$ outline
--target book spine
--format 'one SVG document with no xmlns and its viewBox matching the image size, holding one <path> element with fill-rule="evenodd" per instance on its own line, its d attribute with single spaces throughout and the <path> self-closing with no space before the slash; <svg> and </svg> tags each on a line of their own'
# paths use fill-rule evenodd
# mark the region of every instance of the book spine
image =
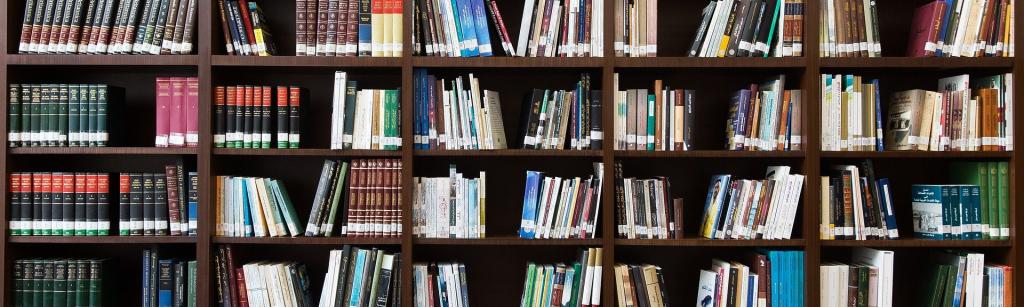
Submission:
<svg viewBox="0 0 1024 307">
<path fill-rule="evenodd" d="M 156 132 L 155 147 L 168 147 L 171 127 L 170 110 L 172 85 L 170 78 L 162 78 L 156 78 L 156 117 L 155 121 L 156 125 Z"/>
<path fill-rule="evenodd" d="M 213 143 L 215 148 L 222 148 L 226 147 L 226 106 L 226 87 L 222 86 L 217 86 L 214 90 L 214 136 Z"/>
<path fill-rule="evenodd" d="M 169 213 L 169 234 L 173 236 L 178 236 L 182 234 L 180 226 L 181 217 L 179 213 L 179 208 L 182 204 L 179 202 L 180 198 L 179 192 L 180 192 L 177 178 L 182 174 L 176 173 L 176 165 L 167 165 L 165 168 L 166 192 L 166 197 Z"/>
<path fill-rule="evenodd" d="M 185 147 L 198 147 L 199 143 L 199 124 L 198 120 L 199 108 L 199 87 L 198 78 L 194 77 L 185 78 L 185 104 L 184 109 L 185 125 Z"/>
<path fill-rule="evenodd" d="M 188 230 L 188 235 L 193 236 L 197 236 L 198 227 L 199 193 L 198 172 L 188 172 L 188 181 L 189 185 L 188 190 L 188 206 L 187 210 L 188 218 L 187 222 Z"/>
<path fill-rule="evenodd" d="M 167 118 L 169 129 L 167 144 L 168 147 L 185 147 L 185 121 L 186 87 L 184 78 L 176 77 L 169 78 L 170 86 L 170 94 Z"/>
<path fill-rule="evenodd" d="M 273 94 L 270 86 L 264 86 L 262 89 L 261 105 L 260 114 L 261 125 L 260 135 L 261 133 L 259 148 L 270 148 L 271 140 L 271 109 Z"/>
<path fill-rule="evenodd" d="M 300 144 L 301 129 L 300 128 L 300 113 L 301 89 L 297 87 L 293 86 L 289 88 L 289 135 L 288 140 L 289 148 L 299 148 Z"/>
<path fill-rule="evenodd" d="M 89 173 L 85 175 L 86 181 L 86 193 L 85 216 L 86 236 L 94 236 L 98 235 L 99 223 L 98 224 L 99 186 L 99 178 L 101 175 L 94 173 Z"/>
<path fill-rule="evenodd" d="M 109 174 L 97 174 L 97 235 L 102 236 L 110 235 L 110 222 L 109 181 Z"/>
</svg>

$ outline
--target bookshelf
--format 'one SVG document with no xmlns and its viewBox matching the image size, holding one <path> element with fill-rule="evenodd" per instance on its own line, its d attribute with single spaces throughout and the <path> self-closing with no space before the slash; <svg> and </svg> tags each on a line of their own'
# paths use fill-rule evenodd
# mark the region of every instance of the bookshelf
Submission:
<svg viewBox="0 0 1024 307">
<path fill-rule="evenodd" d="M 1011 58 L 902 58 L 913 9 L 927 0 L 885 1 L 879 9 L 883 49 L 882 58 L 820 58 L 818 52 L 819 1 L 805 1 L 804 58 L 682 58 L 700 20 L 697 15 L 705 1 L 659 1 L 659 58 L 448 58 L 411 56 L 411 39 L 405 39 L 402 58 L 294 57 L 294 1 L 262 0 L 282 56 L 269 57 L 225 56 L 216 0 L 200 0 L 195 55 L 18 55 L 16 48 L 25 0 L 0 1 L 0 59 L 0 83 L 100 82 L 126 88 L 122 116 L 111 116 L 112 144 L 101 148 L 0 148 L 0 174 L 22 171 L 154 171 L 173 161 L 184 161 L 199 173 L 200 203 L 198 237 L 15 237 L 4 231 L 0 244 L 0 303 L 11 306 L 11 269 L 15 259 L 73 254 L 117 259 L 108 270 L 124 278 L 117 283 L 123 293 L 112 305 L 136 305 L 139 301 L 141 251 L 157 245 L 171 255 L 199 260 L 197 306 L 216 306 L 212 258 L 217 244 L 234 244 L 237 264 L 252 260 L 293 260 L 308 264 L 314 293 L 318 293 L 330 250 L 347 243 L 401 252 L 402 302 L 412 307 L 412 263 L 432 261 L 459 261 L 467 264 L 471 306 L 511 306 L 518 302 L 526 261 L 549 263 L 572 260 L 579 247 L 603 247 L 603 306 L 616 302 L 612 267 L 618 262 L 659 264 L 664 268 L 668 287 L 670 300 L 677 305 L 693 301 L 699 268 L 712 259 L 763 247 L 805 251 L 805 306 L 818 306 L 818 264 L 841 257 L 856 245 L 897 250 L 896 284 L 916 289 L 924 270 L 913 261 L 932 250 L 950 248 L 974 250 L 1020 270 L 1024 232 L 1015 225 L 1024 221 L 1017 191 L 1023 191 L 1024 151 L 1002 152 L 822 152 L 820 142 L 818 87 L 821 73 L 853 73 L 882 79 L 883 97 L 898 89 L 933 88 L 937 78 L 962 73 L 1014 73 L 1024 77 L 1024 62 Z M 481 87 L 498 91 L 506 98 L 503 108 L 509 141 L 518 138 L 520 101 L 531 87 L 567 88 L 584 72 L 592 74 L 594 89 L 604 89 L 604 128 L 613 127 L 612 75 L 620 72 L 623 88 L 647 88 L 654 79 L 664 79 L 668 85 L 698 90 L 698 126 L 694 152 L 643 152 L 614 150 L 608 132 L 602 150 L 582 151 L 503 150 L 485 151 L 413 150 L 413 70 L 420 67 L 445 77 L 473 73 L 481 79 Z M 213 236 L 214 177 L 220 175 L 249 175 L 279 178 L 286 183 L 301 217 L 307 216 L 322 161 L 326 159 L 399 158 L 403 162 L 402 186 L 410 187 L 414 176 L 437 176 L 454 162 L 462 172 L 489 171 L 489 237 L 485 239 L 420 239 L 411 235 L 412 188 L 403 189 L 404 234 L 398 238 L 230 238 Z M 909 196 L 909 184 L 944 177 L 947 164 L 961 160 L 1010 161 L 1011 236 L 1009 241 L 926 241 L 911 238 Z M 697 228 L 709 175 L 727 172 L 757 179 L 767 165 L 788 165 L 807 178 L 792 240 L 752 241 L 698 239 Z M 304 107 L 302 149 L 233 149 L 212 147 L 212 87 L 233 84 L 297 85 L 309 89 L 310 97 Z M 893 241 L 823 241 L 818 239 L 819 175 L 831 165 L 873 158 L 880 176 L 893 178 L 897 217 L 905 235 Z M 589 174 L 592 161 L 606 164 L 604 193 L 596 239 L 525 240 L 517 238 L 524 170 L 543 170 L 561 174 Z M 720 150 L 729 92 L 777 73 L 786 75 L 788 89 L 803 89 L 803 152 L 741 152 Z M 344 70 L 364 88 L 401 88 L 403 148 L 399 151 L 333 150 L 328 149 L 331 77 L 334 70 Z M 622 161 L 628 176 L 670 175 L 676 195 L 685 196 L 684 240 L 634 240 L 614 238 L 613 162 Z M 198 75 L 200 88 L 200 144 L 198 148 L 152 148 L 154 77 Z M 513 38 L 517 33 L 522 1 L 499 1 Z M 605 54 L 612 54 L 614 9 L 605 10 Z M 404 1 L 404 38 L 412 37 L 412 1 Z M 0 189 L 0 223 L 7 228 L 7 179 Z M 916 306 L 914 296 L 895 295 L 895 306 Z M 1016 81 L 1013 99 L 1024 102 L 1024 88 Z M 0 108 L 0 126 L 7 127 L 7 108 Z M 1017 107 L 1013 118 L 1020 124 L 1024 111 Z M 1015 133 L 1015 144 L 1024 144 L 1024 133 Z M 1015 286 L 1018 305 L 1024 288 Z M 1024 19 L 1018 19 L 1014 28 L 1024 30 Z M 0 144 L 7 144 L 6 133 L 0 135 Z M 7 102 L 6 89 L 0 95 Z"/>
</svg>

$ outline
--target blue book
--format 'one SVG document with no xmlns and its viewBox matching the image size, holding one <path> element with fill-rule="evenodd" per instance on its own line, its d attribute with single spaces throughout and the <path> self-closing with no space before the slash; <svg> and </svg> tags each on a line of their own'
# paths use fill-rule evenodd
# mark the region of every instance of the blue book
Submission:
<svg viewBox="0 0 1024 307">
<path fill-rule="evenodd" d="M 174 265 L 173 260 L 166 259 L 168 260 L 159 260 L 158 275 L 158 302 L 157 306 L 162 307 L 172 307 L 173 303 L 174 282 Z"/>
<path fill-rule="evenodd" d="M 359 0 L 358 13 L 358 55 L 363 56 L 368 56 L 372 54 L 372 26 L 371 22 L 372 16 L 371 0 Z"/>
<path fill-rule="evenodd" d="M 463 25 L 460 18 L 461 13 L 460 8 L 458 4 L 458 0 L 450 0 L 451 6 L 451 17 L 454 21 L 455 30 L 458 44 L 457 45 L 459 56 L 465 57 L 469 56 L 467 43 L 468 43 L 464 32 Z"/>
<path fill-rule="evenodd" d="M 962 306 L 962 300 L 964 284 L 964 275 L 966 268 L 966 255 L 960 255 L 959 260 L 957 266 L 956 278 L 953 291 L 953 299 L 952 306 Z"/>
<path fill-rule="evenodd" d="M 712 178 L 708 191 L 704 208 L 705 213 L 701 225 L 701 234 L 706 238 L 714 238 L 715 232 L 718 227 L 718 216 L 729 188 L 731 175 L 715 175 Z"/>
<path fill-rule="evenodd" d="M 469 208 L 468 212 L 469 216 L 469 220 L 468 224 L 470 231 L 469 237 L 478 237 L 480 222 L 480 212 L 478 194 L 478 179 L 474 179 L 472 180 L 468 180 L 468 204 Z"/>
<path fill-rule="evenodd" d="M 941 190 L 943 222 L 942 235 L 943 239 L 953 239 L 953 215 L 951 196 L 951 190 L 955 190 L 948 186 L 942 186 Z"/>
<path fill-rule="evenodd" d="M 874 91 L 874 98 L 876 122 L 875 124 L 876 130 L 875 134 L 876 134 L 875 142 L 877 151 L 884 151 L 884 139 L 883 122 L 882 124 L 883 119 L 881 111 L 881 107 L 880 98 L 881 97 L 879 88 L 880 88 L 878 78 L 871 81 L 873 85 Z"/>
<path fill-rule="evenodd" d="M 972 207 L 970 199 L 970 187 L 963 185 L 957 185 L 956 188 L 959 194 L 959 204 L 958 219 L 961 231 L 959 239 L 964 240 L 970 240 L 973 236 L 973 228 Z"/>
<path fill-rule="evenodd" d="M 457 24 L 461 23 L 460 28 L 461 33 L 460 36 L 463 40 L 464 50 L 463 56 L 474 57 L 479 56 L 478 42 L 476 33 L 477 29 L 472 7 L 471 0 L 456 0 L 458 5 L 455 9 L 458 11 L 458 18 L 455 20 Z"/>
<path fill-rule="evenodd" d="M 453 264 L 453 266 L 457 266 L 459 282 L 461 286 L 461 292 L 462 306 L 470 306 L 468 302 L 468 287 L 466 277 L 466 269 L 465 264 L 459 263 L 457 264 Z"/>
<path fill-rule="evenodd" d="M 493 55 L 490 39 L 489 26 L 486 18 L 485 5 L 482 0 L 471 0 L 473 15 L 475 19 L 476 34 L 478 45 L 479 56 L 489 57 Z"/>
<path fill-rule="evenodd" d="M 926 239 L 943 239 L 943 227 L 945 215 L 943 209 L 943 187 L 936 185 L 913 185 L 911 191 L 915 236 Z"/>
<path fill-rule="evenodd" d="M 734 100 L 732 104 L 736 105 L 736 113 L 732 125 L 734 134 L 734 140 L 737 139 L 735 136 L 739 136 L 741 137 L 746 135 L 746 113 L 748 108 L 751 92 L 748 88 L 737 92 L 736 96 L 733 96 Z M 742 150 L 744 145 L 736 141 L 733 150 Z"/>
<path fill-rule="evenodd" d="M 977 240 L 981 239 L 980 193 L 980 187 L 975 185 L 964 185 L 962 188 L 962 194 L 968 204 L 968 214 L 970 221 L 970 236 L 966 239 Z"/>
<path fill-rule="evenodd" d="M 152 251 L 149 249 L 144 249 L 143 252 L 142 267 L 143 271 L 142 278 L 142 306 L 151 306 L 150 281 L 151 272 L 150 269 L 151 265 L 150 260 Z"/>
<path fill-rule="evenodd" d="M 356 257 L 356 265 L 354 271 L 352 272 L 353 276 L 351 287 L 351 289 L 363 289 L 363 273 L 365 265 L 367 258 L 368 251 L 364 250 L 360 250 Z M 360 297 L 361 291 L 352 291 L 349 301 L 348 306 L 359 306 Z"/>
<path fill-rule="evenodd" d="M 199 201 L 198 178 L 197 172 L 188 172 L 188 180 L 189 184 L 188 193 L 188 231 L 189 235 L 197 236 L 198 224 L 198 211 Z"/>
<path fill-rule="evenodd" d="M 428 106 L 430 93 L 428 87 L 427 72 L 423 69 L 416 70 L 416 100 L 416 109 L 418 110 L 416 127 L 417 131 L 416 144 L 419 149 L 429 149 L 429 110 Z"/>
<path fill-rule="evenodd" d="M 251 214 L 251 209 L 249 201 L 248 192 L 249 187 L 246 179 L 242 178 L 235 178 L 236 182 L 239 187 L 240 195 L 239 199 L 241 200 L 242 210 L 242 217 L 244 228 L 244 236 L 250 237 L 254 235 L 252 219 Z"/>
<path fill-rule="evenodd" d="M 946 38 L 948 33 L 948 24 L 954 9 L 954 4 L 955 0 L 945 0 L 946 4 L 946 11 L 943 15 L 939 30 L 939 32 L 937 40 L 937 44 L 935 52 L 935 57 L 940 57 L 944 55 L 943 49 L 946 42 Z"/>
<path fill-rule="evenodd" d="M 880 193 L 879 198 L 881 200 L 881 204 L 887 228 L 889 238 L 898 238 L 898 229 L 892 207 L 891 189 L 888 178 L 882 178 L 877 181 L 877 186 L 876 190 Z"/>
<path fill-rule="evenodd" d="M 539 192 L 540 184 L 543 178 L 543 174 L 541 172 L 527 171 L 521 225 L 519 233 L 520 237 L 526 239 L 533 239 L 535 235 L 536 220 L 538 196 Z"/>
</svg>

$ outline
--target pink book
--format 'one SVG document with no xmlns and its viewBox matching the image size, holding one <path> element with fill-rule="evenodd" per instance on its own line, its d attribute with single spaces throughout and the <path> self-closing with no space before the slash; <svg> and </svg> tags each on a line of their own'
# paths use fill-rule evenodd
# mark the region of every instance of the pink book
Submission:
<svg viewBox="0 0 1024 307">
<path fill-rule="evenodd" d="M 199 125 L 198 121 L 199 97 L 198 79 L 194 77 L 187 78 L 186 117 L 186 138 L 185 142 L 187 147 L 197 147 L 199 140 Z"/>
<path fill-rule="evenodd" d="M 157 78 L 156 83 L 156 93 L 157 97 L 156 102 L 156 134 L 155 147 L 168 147 L 168 140 L 170 132 L 169 110 L 171 94 L 171 82 L 169 78 Z"/>
<path fill-rule="evenodd" d="M 170 78 L 171 90 L 169 111 L 169 122 L 170 132 L 168 142 L 170 147 L 185 147 L 185 118 L 184 114 L 185 96 L 185 78 L 181 77 Z"/>
<path fill-rule="evenodd" d="M 914 57 L 918 57 L 933 56 L 935 52 L 937 37 L 943 16 L 945 2 L 940 0 L 918 7 L 915 11 L 912 21 L 911 32 L 909 35 L 910 39 L 907 45 L 907 56 Z"/>
</svg>

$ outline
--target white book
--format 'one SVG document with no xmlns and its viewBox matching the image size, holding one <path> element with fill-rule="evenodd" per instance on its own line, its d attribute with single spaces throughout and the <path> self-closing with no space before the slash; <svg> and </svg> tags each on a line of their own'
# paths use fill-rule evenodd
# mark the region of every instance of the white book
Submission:
<svg viewBox="0 0 1024 307">
<path fill-rule="evenodd" d="M 343 149 L 343 133 L 345 117 L 345 110 L 347 75 L 345 71 L 336 71 L 334 77 L 334 81 L 332 107 L 331 138 L 331 149 Z"/>
</svg>

